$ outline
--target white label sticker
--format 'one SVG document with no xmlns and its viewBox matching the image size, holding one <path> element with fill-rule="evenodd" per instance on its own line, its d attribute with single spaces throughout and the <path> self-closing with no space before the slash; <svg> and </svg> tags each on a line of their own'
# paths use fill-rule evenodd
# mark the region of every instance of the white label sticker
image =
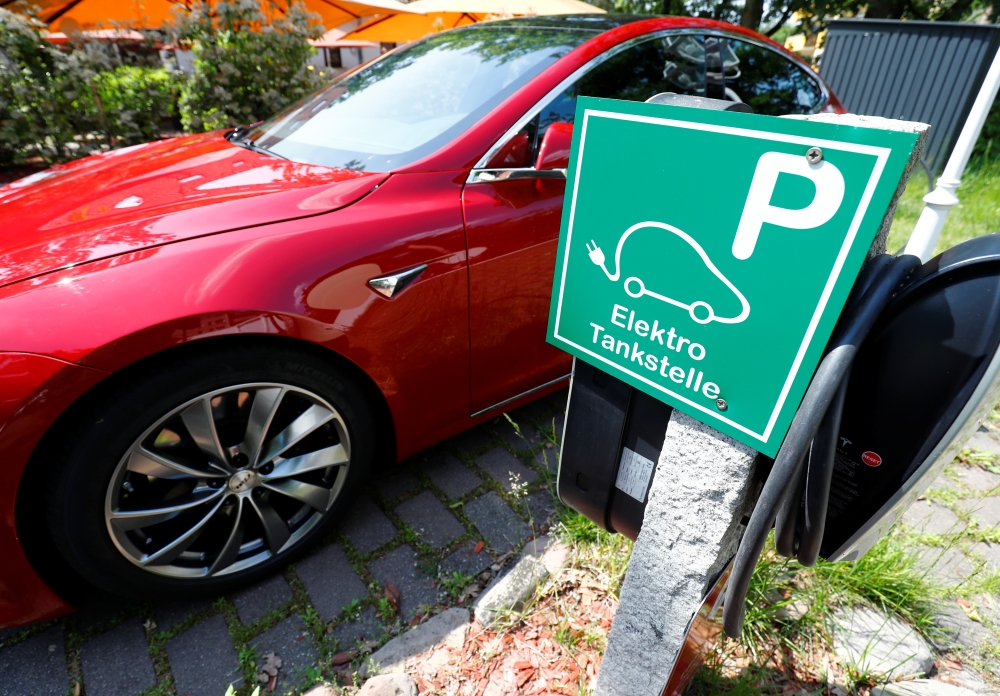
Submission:
<svg viewBox="0 0 1000 696">
<path fill-rule="evenodd" d="M 653 468 L 653 461 L 648 459 L 626 447 L 623 452 L 615 486 L 617 488 L 640 502 L 644 502 L 646 492 Z"/>
</svg>

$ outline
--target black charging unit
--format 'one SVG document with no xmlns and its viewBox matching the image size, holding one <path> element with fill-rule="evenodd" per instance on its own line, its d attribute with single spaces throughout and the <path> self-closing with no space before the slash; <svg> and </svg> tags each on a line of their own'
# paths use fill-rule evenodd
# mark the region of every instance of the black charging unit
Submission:
<svg viewBox="0 0 1000 696">
<path fill-rule="evenodd" d="M 744 604 L 752 573 L 772 527 L 777 551 L 809 567 L 818 560 L 851 561 L 861 557 L 881 538 L 951 460 L 1000 398 L 1000 234 L 990 234 L 962 243 L 921 265 L 917 257 L 881 255 L 870 259 L 860 272 L 820 362 L 775 459 L 757 467 L 767 476 L 731 568 L 723 609 L 723 629 L 732 639 L 741 637 Z M 558 475 L 558 490 L 561 500 L 604 528 L 635 540 L 642 524 L 650 486 L 672 408 L 591 365 L 575 360 Z M 743 104 L 663 93 L 647 101 L 720 110 L 751 111 Z"/>
<path fill-rule="evenodd" d="M 1000 234 L 990 234 L 959 244 L 922 265 L 913 257 L 880 256 L 869 261 L 858 278 L 837 328 L 768 476 L 733 566 L 725 603 L 724 626 L 731 638 L 740 636 L 746 587 L 767 534 L 774 526 L 778 551 L 810 566 L 817 559 L 855 561 L 880 539 L 953 458 L 1000 398 Z M 640 501 L 614 486 L 627 449 L 656 462 L 672 409 L 590 365 L 575 361 L 558 480 L 560 499 L 603 527 L 635 539 L 643 521 L 650 476 Z"/>
</svg>

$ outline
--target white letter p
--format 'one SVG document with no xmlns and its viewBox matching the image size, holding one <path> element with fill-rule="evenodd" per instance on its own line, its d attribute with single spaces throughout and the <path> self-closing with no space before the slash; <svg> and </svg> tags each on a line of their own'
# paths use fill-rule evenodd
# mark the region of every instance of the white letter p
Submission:
<svg viewBox="0 0 1000 696">
<path fill-rule="evenodd" d="M 768 151 L 762 155 L 758 161 L 747 198 L 733 243 L 732 252 L 737 259 L 746 260 L 752 255 L 763 224 L 768 223 L 791 229 L 809 229 L 821 226 L 832 218 L 842 203 L 845 188 L 843 176 L 837 167 L 826 161 L 810 165 L 803 156 Z M 806 207 L 799 209 L 789 209 L 772 206 L 770 201 L 780 173 L 796 175 L 810 179 L 816 185 L 816 193 L 813 199 Z"/>
</svg>

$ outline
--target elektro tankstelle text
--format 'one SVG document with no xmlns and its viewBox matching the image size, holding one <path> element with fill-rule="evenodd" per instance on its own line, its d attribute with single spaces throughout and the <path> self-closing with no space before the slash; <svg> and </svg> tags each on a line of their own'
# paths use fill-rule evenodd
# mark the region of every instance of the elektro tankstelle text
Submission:
<svg viewBox="0 0 1000 696">
<path fill-rule="evenodd" d="M 593 332 L 592 342 L 628 361 L 671 380 L 687 389 L 713 400 L 717 398 L 720 392 L 719 386 L 712 382 L 703 382 L 703 373 L 692 367 L 685 369 L 677 365 L 671 365 L 668 355 L 658 356 L 648 350 L 640 349 L 640 342 L 617 340 L 602 326 L 590 321 Z M 702 361 L 706 354 L 705 348 L 700 344 L 678 335 L 673 327 L 662 329 L 656 319 L 650 325 L 646 320 L 635 320 L 635 312 L 621 305 L 615 304 L 611 312 L 610 323 L 633 333 L 644 339 L 642 348 L 646 348 L 646 340 L 679 354 L 685 353 L 693 360 Z"/>
</svg>

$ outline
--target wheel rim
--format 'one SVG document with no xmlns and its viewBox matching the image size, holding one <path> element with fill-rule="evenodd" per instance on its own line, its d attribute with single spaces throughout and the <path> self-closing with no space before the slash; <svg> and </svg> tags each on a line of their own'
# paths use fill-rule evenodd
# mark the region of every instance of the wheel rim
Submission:
<svg viewBox="0 0 1000 696">
<path fill-rule="evenodd" d="M 113 542 L 127 560 L 151 573 L 180 578 L 201 578 L 225 575 L 253 567 L 287 550 L 319 523 L 338 498 L 350 466 L 350 442 L 344 420 L 333 406 L 312 392 L 286 384 L 256 383 L 233 386 L 208 393 L 186 402 L 160 418 L 136 440 L 121 459 L 110 482 L 106 497 L 105 518 Z"/>
</svg>

